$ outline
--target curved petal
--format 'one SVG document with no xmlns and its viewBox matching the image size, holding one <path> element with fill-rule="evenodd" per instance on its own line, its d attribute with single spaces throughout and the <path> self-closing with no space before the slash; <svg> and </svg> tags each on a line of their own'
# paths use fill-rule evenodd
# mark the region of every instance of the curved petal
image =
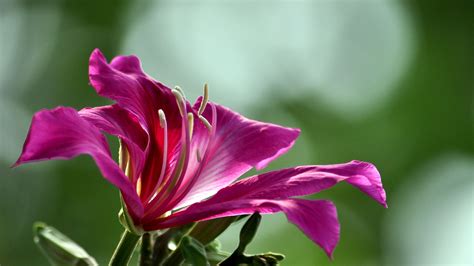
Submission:
<svg viewBox="0 0 474 266">
<path fill-rule="evenodd" d="M 330 165 L 310 166 L 302 166 L 274 171 L 246 178 L 220 190 L 218 193 L 206 201 L 210 204 L 237 199 L 278 199 L 313 194 L 331 187 L 337 183 L 342 181 L 346 181 L 371 197 L 386 208 L 386 195 L 381 182 L 381 177 L 375 166 L 367 162 L 353 161 L 347 163 Z"/>
<path fill-rule="evenodd" d="M 328 207 L 326 203 L 325 211 L 317 211 L 320 206 L 311 201 L 288 198 L 295 196 L 301 196 L 315 193 L 331 187 L 340 181 L 345 181 L 356 187 L 386 207 L 386 199 L 380 176 L 375 166 L 369 163 L 358 161 L 353 161 L 343 164 L 315 166 L 303 166 L 275 171 L 246 178 L 222 189 L 212 197 L 204 201 L 194 204 L 183 210 L 177 212 L 166 218 L 155 220 L 146 225 L 146 228 L 157 229 L 180 225 L 190 222 L 251 213 L 257 211 L 264 213 L 271 213 L 279 211 L 285 212 L 290 222 L 294 223 L 331 256 L 339 235 L 339 226 L 334 206 Z M 326 224 L 323 231 L 320 223 Z M 331 207 L 335 211 L 330 211 Z M 330 224 L 336 225 L 331 227 Z"/>
<path fill-rule="evenodd" d="M 107 142 L 104 136 L 100 133 L 99 129 L 81 117 L 75 109 L 66 107 L 59 107 L 52 110 L 44 110 L 37 112 L 34 116 L 21 154 L 14 166 L 29 162 L 54 159 L 70 159 L 81 154 L 88 154 L 94 159 L 102 174 L 107 180 L 120 189 L 125 200 L 133 217 L 141 217 L 143 214 L 143 207 L 131 183 L 111 157 Z"/>
<path fill-rule="evenodd" d="M 170 89 L 164 85 L 154 80 L 143 72 L 139 59 L 135 56 L 121 56 L 114 58 L 110 65 L 100 51 L 97 49 L 91 54 L 89 66 L 89 78 L 92 85 L 100 95 L 116 101 L 119 106 L 135 115 L 149 137 L 146 152 L 146 160 L 141 177 L 141 193 L 145 199 L 150 194 L 154 192 L 149 190 L 155 187 L 160 175 L 162 162 L 164 157 L 162 153 L 164 149 L 164 144 L 163 139 L 164 133 L 159 121 L 158 110 L 162 110 L 166 115 L 168 130 L 167 134 L 168 136 L 167 146 L 168 155 L 165 157 L 172 160 L 178 149 L 182 129 L 180 112 L 175 97 Z M 171 167 L 167 167 L 166 172 L 172 172 Z M 190 106 L 187 101 L 185 105 Z"/>
<path fill-rule="evenodd" d="M 139 76 L 147 77 L 148 75 L 142 70 L 141 63 L 138 57 L 133 55 L 127 56 L 121 55 L 113 58 L 110 63 L 110 66 L 115 69 L 121 72 L 128 74 L 133 74 Z"/>
<path fill-rule="evenodd" d="M 180 118 L 175 124 L 172 118 L 179 118 L 179 111 L 171 90 L 164 85 L 153 80 L 146 75 L 141 68 L 139 59 L 135 56 L 121 56 L 114 59 L 109 65 L 100 50 L 96 49 L 91 55 L 89 63 L 89 78 L 92 85 L 100 95 L 116 101 L 121 107 L 131 112 L 137 116 L 140 122 L 144 125 L 146 130 L 152 129 L 154 124 L 160 121 L 156 112 L 162 108 L 169 117 L 169 124 L 179 126 Z"/>
<path fill-rule="evenodd" d="M 121 106 L 139 117 L 141 123 L 148 129 L 148 125 L 147 122 L 152 121 L 149 115 L 153 113 L 151 109 L 153 105 L 148 91 L 142 88 L 136 77 L 119 71 L 111 67 L 107 62 L 100 50 L 96 49 L 91 55 L 89 63 L 89 76 L 90 82 L 99 95 L 115 100 Z"/>
<path fill-rule="evenodd" d="M 208 121 L 212 121 L 213 113 L 214 108 L 217 119 L 215 126 L 215 134 L 211 136 L 202 130 L 197 130 L 196 125 L 192 143 L 193 146 L 202 146 L 203 143 L 209 142 L 206 153 L 208 159 L 202 162 L 202 169 L 195 178 L 193 186 L 186 196 L 176 207 L 183 207 L 211 196 L 224 187 L 230 184 L 253 167 L 259 170 L 291 148 L 299 135 L 300 129 L 288 128 L 268 123 L 264 123 L 246 118 L 239 114 L 223 106 L 210 102 L 209 101 L 203 115 Z M 200 102 L 200 98 L 194 106 L 195 110 L 199 109 Z M 205 138 L 211 138 L 209 141 Z"/>
<path fill-rule="evenodd" d="M 102 130 L 109 134 L 126 139 L 134 143 L 140 150 L 145 150 L 147 142 L 147 138 L 146 131 L 145 133 L 137 120 L 137 118 L 124 109 L 115 104 L 113 105 L 103 106 L 91 108 L 86 108 L 82 109 L 78 112 L 80 116 L 84 118 L 93 124 L 101 130 Z"/>
<path fill-rule="evenodd" d="M 107 133 L 118 137 L 123 140 L 131 156 L 132 164 L 134 169 L 133 174 L 134 175 L 133 180 L 136 181 L 143 168 L 145 160 L 145 151 L 148 139 L 148 137 L 139 123 L 136 117 L 127 111 L 121 108 L 117 105 L 112 105 L 108 106 L 104 106 L 92 108 L 85 108 L 79 111 L 79 115 L 94 125 L 101 130 Z"/>
<path fill-rule="evenodd" d="M 193 205 L 185 210 L 178 212 L 155 224 L 144 225 L 146 230 L 152 230 L 183 225 L 195 221 L 199 221 L 246 214 L 250 214 L 257 211 L 263 214 L 268 214 L 283 211 L 287 217 L 289 221 L 297 226 L 313 241 L 317 244 L 331 257 L 339 239 L 340 228 L 336 209 L 333 203 L 329 201 L 323 200 L 288 199 L 280 200 L 270 200 L 244 199 L 212 204 L 204 206 Z"/>
</svg>

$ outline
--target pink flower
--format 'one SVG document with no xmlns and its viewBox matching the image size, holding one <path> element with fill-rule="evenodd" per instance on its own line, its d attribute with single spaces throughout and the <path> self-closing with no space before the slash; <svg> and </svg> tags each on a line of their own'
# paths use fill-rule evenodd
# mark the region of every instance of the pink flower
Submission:
<svg viewBox="0 0 474 266">
<path fill-rule="evenodd" d="M 331 201 L 301 199 L 296 197 L 315 193 L 331 187 L 341 181 L 347 181 L 386 207 L 385 194 L 378 171 L 372 164 L 358 161 L 341 164 L 320 166 L 302 166 L 275 171 L 250 177 L 236 182 L 238 178 L 253 167 L 259 170 L 291 148 L 299 134 L 300 130 L 248 119 L 223 106 L 207 101 L 207 91 L 193 106 L 187 101 L 179 88 L 172 90 L 144 73 L 138 58 L 134 56 L 118 56 L 109 64 L 99 50 L 95 50 L 90 57 L 89 75 L 91 83 L 99 95 L 116 101 L 113 105 L 77 110 L 67 107 L 58 107 L 52 110 L 41 110 L 35 114 L 21 155 L 15 165 L 35 161 L 54 159 L 70 159 L 81 154 L 88 154 L 94 159 L 104 177 L 120 190 L 130 217 L 136 227 L 148 231 L 178 226 L 191 222 L 252 213 L 257 211 L 263 214 L 283 211 L 290 222 L 297 226 L 330 256 L 338 242 L 340 229 L 335 206 Z M 120 164 L 114 162 L 103 132 L 119 137 L 122 142 Z"/>
</svg>

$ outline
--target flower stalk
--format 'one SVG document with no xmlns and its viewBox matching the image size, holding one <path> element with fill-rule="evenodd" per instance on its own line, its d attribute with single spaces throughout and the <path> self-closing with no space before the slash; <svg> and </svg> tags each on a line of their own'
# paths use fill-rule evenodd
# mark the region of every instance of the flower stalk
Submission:
<svg viewBox="0 0 474 266">
<path fill-rule="evenodd" d="M 137 245 L 137 244 L 141 237 L 140 235 L 137 235 L 125 229 L 121 238 L 113 254 L 109 263 L 109 266 L 123 266 L 128 264 Z"/>
<path fill-rule="evenodd" d="M 141 246 L 140 253 L 139 266 L 152 266 L 153 264 L 152 258 L 153 246 L 154 242 L 153 244 L 151 233 L 144 233 L 141 239 Z"/>
</svg>

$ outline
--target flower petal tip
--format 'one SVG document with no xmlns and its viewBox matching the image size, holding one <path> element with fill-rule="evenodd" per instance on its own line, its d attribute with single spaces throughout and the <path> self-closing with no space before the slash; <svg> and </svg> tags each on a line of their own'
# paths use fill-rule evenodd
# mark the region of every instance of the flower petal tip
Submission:
<svg viewBox="0 0 474 266">
<path fill-rule="evenodd" d="M 103 57 L 104 57 L 103 54 L 99 48 L 95 48 L 92 52 L 91 54 L 91 58 L 94 57 L 98 56 Z"/>
<path fill-rule="evenodd" d="M 324 250 L 327 255 L 331 261 L 334 261 L 334 249 L 330 250 Z"/>
<path fill-rule="evenodd" d="M 357 165 L 359 169 L 363 169 L 364 172 L 367 177 L 370 181 L 375 187 L 375 193 L 371 195 L 377 202 L 385 208 L 389 208 L 386 202 L 386 193 L 383 187 L 382 183 L 381 176 L 377 168 L 374 164 L 362 161 L 356 160 L 354 160 L 349 163 L 351 163 L 355 165 Z"/>
<path fill-rule="evenodd" d="M 139 73 L 140 75 L 144 74 L 141 63 L 140 59 L 135 55 L 121 55 L 123 56 L 118 56 L 113 58 L 110 63 L 110 66 L 124 73 L 131 74 L 135 74 Z"/>
<path fill-rule="evenodd" d="M 26 158 L 25 160 L 24 152 L 22 152 L 22 154 L 20 156 L 17 160 L 17 161 L 10 165 L 10 168 L 15 168 L 25 163 L 29 162 L 30 161 Z"/>
<path fill-rule="evenodd" d="M 270 162 L 289 151 L 292 148 L 300 134 L 301 130 L 298 128 L 286 128 L 284 129 L 288 131 L 288 135 L 290 139 L 292 139 L 290 143 L 286 146 L 277 151 L 273 156 L 261 161 L 255 165 L 255 169 L 259 171 L 267 167 Z"/>
<path fill-rule="evenodd" d="M 105 56 L 103 54 L 99 48 L 95 48 L 92 52 L 90 56 L 89 61 L 90 65 L 101 62 L 105 62 L 106 60 Z"/>
<path fill-rule="evenodd" d="M 383 206 L 383 207 L 387 209 L 388 207 L 388 205 L 385 198 L 384 198 L 382 202 L 379 203 Z"/>
<path fill-rule="evenodd" d="M 19 158 L 17 161 L 9 166 L 10 168 L 14 168 L 18 167 L 21 163 L 19 162 Z"/>
<path fill-rule="evenodd" d="M 102 51 L 98 48 L 95 48 L 92 52 L 90 56 L 89 61 L 90 65 L 92 64 L 103 63 L 107 64 L 107 61 L 105 56 Z"/>
</svg>

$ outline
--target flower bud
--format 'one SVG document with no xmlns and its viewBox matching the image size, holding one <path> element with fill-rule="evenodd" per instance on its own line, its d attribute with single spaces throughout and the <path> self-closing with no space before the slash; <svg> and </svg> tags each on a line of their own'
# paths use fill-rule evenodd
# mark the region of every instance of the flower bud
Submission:
<svg viewBox="0 0 474 266">
<path fill-rule="evenodd" d="M 242 253 L 244 252 L 246 247 L 253 239 L 258 229 L 259 225 L 261 221 L 261 215 L 257 212 L 255 212 L 247 221 L 242 228 L 240 232 L 240 238 L 239 245 L 237 249 L 238 253 Z"/>
<path fill-rule="evenodd" d="M 58 265 L 85 266 L 94 266 L 98 265 L 94 258 L 89 255 L 84 249 L 56 229 L 41 222 L 37 222 L 33 225 L 34 237 L 34 242 L 38 245 L 52 265 Z"/>
</svg>

